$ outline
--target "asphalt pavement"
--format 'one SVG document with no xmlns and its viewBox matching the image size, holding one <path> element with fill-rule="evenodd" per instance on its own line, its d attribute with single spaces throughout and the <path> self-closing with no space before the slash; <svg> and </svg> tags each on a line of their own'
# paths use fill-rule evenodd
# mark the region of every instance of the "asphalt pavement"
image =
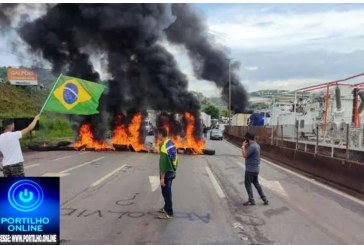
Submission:
<svg viewBox="0 0 364 245">
<path fill-rule="evenodd" d="M 157 210 L 163 206 L 158 177 L 158 155 L 150 153 L 118 152 L 29 152 L 25 154 L 25 171 L 27 176 L 61 176 L 61 234 L 62 244 L 108 244 L 112 245 L 129 244 L 276 244 L 305 245 L 364 244 L 364 202 L 313 180 L 277 166 L 267 161 L 262 161 L 260 182 L 270 201 L 270 206 L 264 206 L 255 191 L 257 206 L 244 207 L 242 203 L 247 200 L 244 184 L 244 163 L 239 148 L 225 141 L 207 141 L 207 148 L 216 150 L 216 156 L 203 156 L 180 155 L 180 162 L 177 176 L 173 184 L 173 197 L 175 216 L 172 220 L 159 220 Z"/>
</svg>

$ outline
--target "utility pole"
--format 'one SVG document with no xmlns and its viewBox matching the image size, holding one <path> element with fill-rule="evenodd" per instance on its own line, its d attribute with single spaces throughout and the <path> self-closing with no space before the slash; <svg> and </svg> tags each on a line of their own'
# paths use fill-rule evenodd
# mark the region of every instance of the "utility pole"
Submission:
<svg viewBox="0 0 364 245">
<path fill-rule="evenodd" d="M 270 121 L 271 127 L 271 145 L 274 145 L 274 134 L 275 120 L 276 122 L 275 117 L 275 96 L 273 96 L 272 99 L 272 107 L 271 122 Z"/>
<path fill-rule="evenodd" d="M 229 121 L 229 125 L 231 125 L 231 61 L 234 59 L 230 58 L 225 60 L 229 61 L 228 62 L 229 70 L 228 68 L 229 82 L 229 90 L 228 107 L 228 111 Z"/>
<path fill-rule="evenodd" d="M 296 151 L 298 148 L 298 136 L 299 124 L 297 118 L 297 91 L 295 91 L 294 106 L 294 127 L 296 130 Z"/>
</svg>

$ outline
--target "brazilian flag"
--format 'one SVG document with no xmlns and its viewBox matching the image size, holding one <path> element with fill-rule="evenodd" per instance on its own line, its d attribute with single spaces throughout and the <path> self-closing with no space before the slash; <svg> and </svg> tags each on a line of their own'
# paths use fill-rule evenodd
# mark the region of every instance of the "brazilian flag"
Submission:
<svg viewBox="0 0 364 245">
<path fill-rule="evenodd" d="M 89 115 L 98 113 L 97 107 L 99 103 L 99 99 L 103 92 L 106 87 L 104 85 L 69 76 L 60 75 L 56 82 L 41 111 L 45 110 L 55 112 L 70 114 Z"/>
</svg>

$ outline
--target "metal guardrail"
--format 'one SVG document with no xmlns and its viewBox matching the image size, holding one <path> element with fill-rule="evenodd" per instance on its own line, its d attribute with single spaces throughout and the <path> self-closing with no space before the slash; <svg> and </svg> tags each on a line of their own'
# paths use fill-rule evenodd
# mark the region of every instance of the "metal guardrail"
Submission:
<svg viewBox="0 0 364 245">
<path fill-rule="evenodd" d="M 287 125 L 265 126 L 227 126 L 225 130 L 231 135 L 242 138 L 245 133 L 249 131 L 255 134 L 257 142 L 265 144 L 279 146 L 311 153 L 353 161 L 364 162 L 364 128 L 353 127 L 348 124 L 340 124 L 338 125 L 329 125 L 326 130 L 322 126 L 314 125 Z"/>
</svg>

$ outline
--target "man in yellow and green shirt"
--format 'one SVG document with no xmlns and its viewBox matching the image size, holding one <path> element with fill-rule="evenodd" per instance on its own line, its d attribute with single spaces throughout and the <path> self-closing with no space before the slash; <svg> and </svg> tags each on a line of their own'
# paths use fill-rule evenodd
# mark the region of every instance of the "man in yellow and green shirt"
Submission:
<svg viewBox="0 0 364 245">
<path fill-rule="evenodd" d="M 172 183 L 176 175 L 176 170 L 178 166 L 178 162 L 177 151 L 175 144 L 168 137 L 166 128 L 158 128 L 158 136 L 159 142 L 163 142 L 159 146 L 159 153 L 160 157 L 159 161 L 160 177 L 160 181 L 162 193 L 164 199 L 165 205 L 160 211 L 163 213 L 159 218 L 165 219 L 169 219 L 173 217 L 172 192 Z"/>
</svg>

